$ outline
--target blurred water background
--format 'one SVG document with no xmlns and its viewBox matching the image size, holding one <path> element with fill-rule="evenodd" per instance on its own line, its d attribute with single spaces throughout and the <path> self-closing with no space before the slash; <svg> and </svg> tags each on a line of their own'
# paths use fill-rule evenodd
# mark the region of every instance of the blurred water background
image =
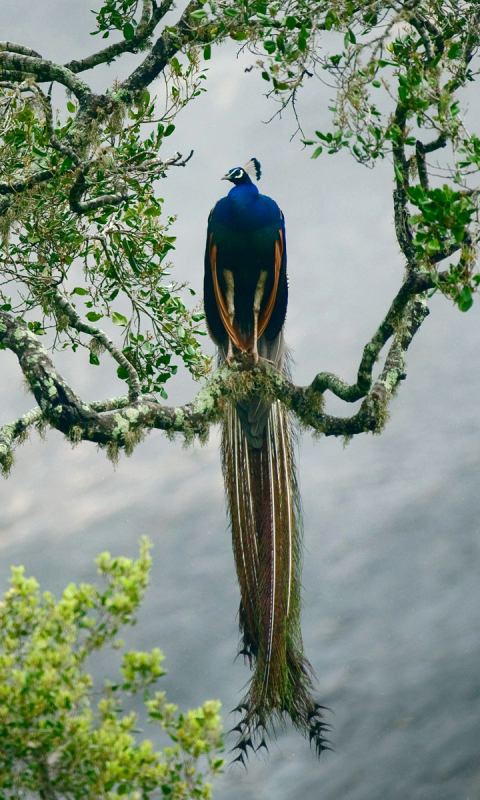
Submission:
<svg viewBox="0 0 480 800">
<path fill-rule="evenodd" d="M 381 437 L 357 436 L 345 449 L 340 441 L 302 436 L 298 459 L 305 516 L 304 633 L 306 652 L 316 672 L 320 701 L 331 708 L 333 753 L 326 753 L 319 766 L 306 741 L 289 729 L 271 744 L 267 759 L 252 759 L 247 772 L 230 768 L 215 786 L 217 800 L 478 800 L 480 796 L 480 582 L 479 577 L 480 303 L 463 315 L 441 298 L 433 297 L 430 316 L 409 350 L 408 376 L 392 406 L 392 418 Z M 156 431 L 115 469 L 94 445 L 84 444 L 74 449 L 55 431 L 43 443 L 35 435 L 19 449 L 11 477 L 0 484 L 0 590 L 6 590 L 10 565 L 22 563 L 45 587 L 59 594 L 67 583 L 97 580 L 93 558 L 101 551 L 134 556 L 141 533 L 155 542 L 152 582 L 137 626 L 125 635 L 130 648 L 163 648 L 169 673 L 161 682 L 172 700 L 185 709 L 212 697 L 222 699 L 228 729 L 233 723 L 226 713 L 238 703 L 249 671 L 236 656 L 238 592 L 226 519 L 216 430 L 207 445 L 184 448 Z M 206 217 L 225 187 L 218 179 L 228 170 L 255 155 L 263 165 L 262 191 L 276 198 L 286 215 L 291 295 L 286 335 L 295 359 L 294 380 L 308 384 L 319 370 L 331 370 L 352 382 L 363 346 L 378 325 L 402 279 L 402 262 L 395 243 L 391 209 L 391 168 L 386 163 L 371 173 L 341 155 L 312 162 L 297 138 L 289 141 L 295 126 L 291 116 L 265 124 L 272 113 L 259 75 L 245 72 L 253 57 L 235 58 L 233 46 L 215 51 L 209 66 L 208 91 L 182 113 L 168 147 L 196 153 L 186 169 L 171 170 L 159 187 L 167 213 L 177 213 L 175 275 L 201 293 Z M 100 43 L 88 35 L 94 24 L 87 2 L 66 5 L 59 0 L 19 1 L 0 8 L 1 38 L 29 45 L 57 62 L 87 54 Z M 58 368 L 85 400 L 116 395 L 121 391 L 112 364 L 100 373 L 82 354 L 57 357 Z M 12 353 L 0 354 L 0 423 L 12 420 L 35 404 L 22 390 L 20 370 Z M 306 132 L 326 124 L 329 88 L 308 84 L 298 107 Z M 172 404 L 187 402 L 199 388 L 185 374 L 168 389 Z M 134 55 L 102 72 L 93 85 L 102 90 L 139 60 Z M 116 656 L 108 653 L 94 667 L 98 676 L 112 675 Z M 352 413 L 329 397 L 331 411 Z M 470 126 L 479 117 L 474 106 L 468 116 Z"/>
</svg>

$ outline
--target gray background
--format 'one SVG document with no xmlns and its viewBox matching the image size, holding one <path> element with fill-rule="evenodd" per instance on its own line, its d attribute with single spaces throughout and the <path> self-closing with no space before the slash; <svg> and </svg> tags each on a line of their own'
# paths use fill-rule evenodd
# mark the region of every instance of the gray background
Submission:
<svg viewBox="0 0 480 800">
<path fill-rule="evenodd" d="M 304 633 L 306 651 L 317 673 L 320 700 L 332 708 L 334 751 L 317 763 L 306 742 L 290 729 L 271 745 L 268 759 L 251 760 L 248 772 L 230 768 L 217 783 L 215 797 L 224 800 L 291 800 L 476 800 L 480 799 L 479 574 L 479 447 L 480 337 L 478 300 L 467 315 L 454 310 L 445 299 L 431 300 L 432 313 L 409 351 L 408 377 L 392 407 L 392 418 L 382 437 L 360 436 L 343 449 L 341 441 L 302 439 L 298 461 L 305 514 Z M 171 699 L 185 709 L 213 696 L 221 699 L 226 713 L 238 703 L 249 672 L 236 655 L 238 593 L 226 521 L 218 453 L 218 432 L 213 430 L 208 445 L 185 449 L 156 432 L 115 470 L 92 444 L 74 449 L 55 431 L 43 443 L 35 436 L 17 451 L 17 462 L 9 480 L 0 484 L 0 589 L 6 588 L 10 565 L 21 563 L 47 588 L 59 593 L 68 582 L 97 579 L 93 559 L 101 550 L 134 556 L 142 532 L 155 541 L 152 583 L 137 627 L 126 634 L 129 647 L 163 647 L 169 674 L 162 682 Z M 319 370 L 329 369 L 352 381 L 363 346 L 384 315 L 402 277 L 402 263 L 394 238 L 391 208 L 391 169 L 387 163 L 370 173 L 342 155 L 311 161 L 298 140 L 289 141 L 295 125 L 290 116 L 264 124 L 274 109 L 262 96 L 265 86 L 257 73 L 244 73 L 253 57 L 235 58 L 233 46 L 215 50 L 209 66 L 208 91 L 183 112 L 167 146 L 185 151 L 195 147 L 195 157 L 185 170 L 173 170 L 159 188 L 167 213 L 177 213 L 175 274 L 201 292 L 205 228 L 208 211 L 225 189 L 219 177 L 254 154 L 263 165 L 262 191 L 276 198 L 286 215 L 291 295 L 286 336 L 294 352 L 296 383 L 308 383 Z M 86 54 L 101 41 L 88 35 L 93 19 L 85 2 L 67 3 L 19 0 L 0 9 L 0 37 L 37 48 L 44 56 L 61 61 Z M 100 373 L 81 356 L 57 358 L 60 370 L 86 400 L 119 393 L 113 365 Z M 32 398 L 22 393 L 20 369 L 11 353 L 0 354 L 0 422 L 8 422 L 32 406 Z M 299 106 L 306 132 L 325 125 L 330 90 L 317 83 L 306 86 Z M 139 60 L 131 56 L 96 77 L 95 88 L 104 88 Z M 198 389 L 185 374 L 170 389 L 170 402 L 183 403 Z M 110 675 L 115 657 L 108 654 L 94 666 L 98 675 Z M 329 399 L 329 409 L 349 413 L 339 403 Z"/>
</svg>

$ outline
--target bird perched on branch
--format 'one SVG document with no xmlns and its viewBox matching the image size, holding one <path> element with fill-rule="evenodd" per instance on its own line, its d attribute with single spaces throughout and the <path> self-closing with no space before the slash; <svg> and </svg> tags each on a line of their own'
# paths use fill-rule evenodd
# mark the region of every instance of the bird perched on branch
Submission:
<svg viewBox="0 0 480 800">
<path fill-rule="evenodd" d="M 271 403 L 257 395 L 242 401 L 230 401 L 226 410 L 222 438 L 223 471 L 230 515 L 234 555 L 241 596 L 239 619 L 242 641 L 240 652 L 249 660 L 253 673 L 247 694 L 237 710 L 242 711 L 242 718 L 235 730 L 239 731 L 238 758 L 242 763 L 249 748 L 266 747 L 264 734 L 272 729 L 272 723 L 288 715 L 296 727 L 313 742 L 319 755 L 326 748 L 325 727 L 319 705 L 312 697 L 312 670 L 303 652 L 300 624 L 301 533 L 300 506 L 295 473 L 291 422 L 288 413 L 278 400 Z M 270 198 L 259 193 L 251 178 L 261 179 L 259 160 L 253 158 L 245 166 L 232 169 L 222 178 L 234 184 L 227 196 L 218 201 L 209 216 L 205 260 L 204 299 L 207 324 L 221 361 L 240 361 L 244 369 L 254 368 L 259 362 L 268 362 L 281 372 L 285 371 L 284 325 L 288 298 L 284 217 L 277 204 Z"/>
</svg>

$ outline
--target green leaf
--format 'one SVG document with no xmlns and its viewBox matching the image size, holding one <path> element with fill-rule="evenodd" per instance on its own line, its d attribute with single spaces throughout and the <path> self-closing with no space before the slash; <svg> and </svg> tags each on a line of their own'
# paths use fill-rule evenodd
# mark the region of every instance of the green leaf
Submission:
<svg viewBox="0 0 480 800">
<path fill-rule="evenodd" d="M 175 129 L 175 125 L 173 124 L 169 124 L 166 129 L 164 133 L 164 136 L 169 136 L 173 133 Z"/>
<path fill-rule="evenodd" d="M 204 59 L 206 60 L 210 60 L 211 56 L 211 45 L 209 44 L 205 46 L 203 51 Z"/>
<path fill-rule="evenodd" d="M 76 287 L 72 290 L 71 294 L 83 295 L 87 295 L 89 291 L 81 287 Z"/>
<path fill-rule="evenodd" d="M 462 53 L 462 47 L 461 43 L 456 43 L 452 44 L 448 51 L 448 57 L 451 59 L 455 59 L 459 57 Z"/>
<path fill-rule="evenodd" d="M 67 108 L 70 113 L 74 113 L 76 109 L 75 105 L 71 102 L 67 102 Z"/>
<path fill-rule="evenodd" d="M 439 240 L 434 238 L 427 241 L 425 246 L 425 250 L 428 255 L 432 255 L 439 251 L 441 248 L 440 242 L 438 241 Z"/>
<path fill-rule="evenodd" d="M 327 30 L 331 30 L 334 25 L 338 24 L 338 19 L 334 11 L 330 9 L 327 13 L 325 20 L 325 29 Z"/>
<path fill-rule="evenodd" d="M 70 156 L 66 156 L 66 157 L 62 163 L 61 168 L 61 173 L 63 173 L 69 170 L 72 166 L 73 162 L 71 157 Z"/>
<path fill-rule="evenodd" d="M 117 312 L 113 312 L 112 316 L 111 318 L 113 323 L 119 326 L 126 326 L 128 321 L 127 322 L 127 318 L 123 315 Z"/>
<path fill-rule="evenodd" d="M 206 11 L 202 10 L 196 10 L 191 13 L 190 16 L 197 20 L 200 20 L 207 17 L 207 15 Z"/>
<path fill-rule="evenodd" d="M 473 303 L 473 299 L 470 288 L 468 286 L 464 286 L 458 298 L 457 303 L 459 308 L 463 313 L 469 310 Z"/>
<path fill-rule="evenodd" d="M 103 314 L 91 311 L 86 314 L 86 318 L 90 321 L 92 322 L 96 322 L 97 321 L 103 317 Z"/>
<path fill-rule="evenodd" d="M 117 375 L 120 379 L 124 380 L 128 379 L 129 375 L 127 369 L 123 366 L 119 366 L 117 369 Z"/>
<path fill-rule="evenodd" d="M 91 350 L 90 349 L 89 362 L 90 364 L 98 366 L 100 365 L 100 362 L 98 357 L 96 353 Z"/>
<path fill-rule="evenodd" d="M 135 32 L 133 25 L 131 23 L 127 22 L 123 27 L 123 33 L 125 40 L 129 40 L 133 39 Z"/>
<path fill-rule="evenodd" d="M 318 146 L 320 147 L 317 147 L 311 157 L 312 159 L 316 159 L 323 151 L 323 147 L 322 146 Z"/>
<path fill-rule="evenodd" d="M 270 54 L 273 54 L 276 48 L 276 45 L 274 41 L 270 40 L 264 42 L 264 47 L 266 51 Z"/>
</svg>

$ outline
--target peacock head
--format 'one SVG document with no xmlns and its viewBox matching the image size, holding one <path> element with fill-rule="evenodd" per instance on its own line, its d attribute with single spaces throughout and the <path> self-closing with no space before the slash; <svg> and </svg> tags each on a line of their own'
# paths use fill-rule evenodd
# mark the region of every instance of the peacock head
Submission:
<svg viewBox="0 0 480 800">
<path fill-rule="evenodd" d="M 261 169 L 259 161 L 255 158 L 253 158 L 242 167 L 237 167 L 230 170 L 221 180 L 227 180 L 237 185 L 252 183 L 251 176 L 259 180 L 261 176 Z"/>
</svg>

